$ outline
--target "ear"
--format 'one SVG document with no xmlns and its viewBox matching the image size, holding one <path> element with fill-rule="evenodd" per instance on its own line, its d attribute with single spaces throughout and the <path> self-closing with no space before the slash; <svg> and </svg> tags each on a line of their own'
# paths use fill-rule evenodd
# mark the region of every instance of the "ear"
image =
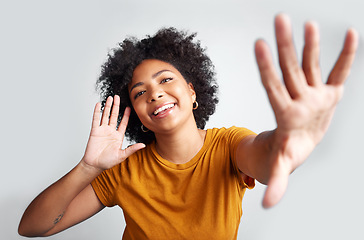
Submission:
<svg viewBox="0 0 364 240">
<path fill-rule="evenodd" d="M 193 85 L 190 81 L 190 83 L 188 83 L 188 87 L 190 91 L 192 99 L 192 101 L 193 103 L 196 99 L 196 93 L 194 89 Z"/>
</svg>

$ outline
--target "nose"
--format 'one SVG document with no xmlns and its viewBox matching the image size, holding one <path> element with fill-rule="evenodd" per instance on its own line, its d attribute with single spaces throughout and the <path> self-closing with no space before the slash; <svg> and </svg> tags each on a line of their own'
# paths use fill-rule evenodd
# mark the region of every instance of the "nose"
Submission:
<svg viewBox="0 0 364 240">
<path fill-rule="evenodd" d="M 158 87 L 152 87 L 154 88 L 150 89 L 148 98 L 148 102 L 153 102 L 163 97 L 164 95 L 164 93 L 162 89 Z"/>
</svg>

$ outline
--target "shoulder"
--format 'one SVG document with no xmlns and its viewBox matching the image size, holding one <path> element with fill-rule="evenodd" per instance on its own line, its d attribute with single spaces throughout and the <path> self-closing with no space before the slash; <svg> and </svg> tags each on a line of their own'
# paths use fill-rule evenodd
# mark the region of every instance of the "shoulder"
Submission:
<svg viewBox="0 0 364 240">
<path fill-rule="evenodd" d="M 230 139 L 231 140 L 235 138 L 240 138 L 242 139 L 247 136 L 252 135 L 256 135 L 254 132 L 246 128 L 242 127 L 239 127 L 233 126 L 228 128 L 224 127 L 220 128 L 215 128 L 207 129 L 207 132 L 210 132 L 212 138 L 225 138 L 226 140 Z"/>
<path fill-rule="evenodd" d="M 142 161 L 146 159 L 146 158 L 150 158 L 153 154 L 153 152 L 151 149 L 151 144 L 148 144 L 146 147 L 137 151 L 131 155 L 124 161 L 116 165 L 109 169 L 106 170 L 101 174 L 106 175 L 119 175 L 126 171 L 129 171 L 134 168 L 138 167 L 144 163 Z"/>
<path fill-rule="evenodd" d="M 146 164 L 150 164 L 147 162 L 151 162 L 150 160 L 155 158 L 154 143 L 155 142 L 148 144 L 147 143 L 146 147 L 137 151 L 128 157 L 125 161 L 121 163 L 119 167 L 121 172 L 137 170 L 141 168 L 145 167 Z"/>
<path fill-rule="evenodd" d="M 208 149 L 212 149 L 216 151 L 222 151 L 226 153 L 231 152 L 229 153 L 234 153 L 237 147 L 242 140 L 248 136 L 255 135 L 255 133 L 250 130 L 249 129 L 240 127 L 232 126 L 233 127 L 225 128 L 226 127 L 219 128 L 215 128 L 207 129 L 207 132 L 205 142 L 206 146 Z"/>
</svg>

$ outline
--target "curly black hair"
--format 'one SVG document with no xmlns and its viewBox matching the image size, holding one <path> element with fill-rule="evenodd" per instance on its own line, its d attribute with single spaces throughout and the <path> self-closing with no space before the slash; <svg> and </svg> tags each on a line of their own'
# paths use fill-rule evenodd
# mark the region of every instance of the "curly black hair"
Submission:
<svg viewBox="0 0 364 240">
<path fill-rule="evenodd" d="M 163 28 L 157 32 L 154 36 L 147 35 L 144 39 L 140 40 L 130 37 L 121 42 L 117 48 L 113 49 L 108 55 L 107 61 L 102 66 L 101 73 L 96 85 L 101 96 L 102 106 L 104 107 L 107 97 L 116 95 L 120 95 L 120 106 L 119 123 L 121 120 L 122 114 L 127 106 L 131 107 L 131 113 L 128 125 L 125 134 L 129 141 L 140 142 L 147 144 L 155 140 L 155 136 L 153 132 L 144 132 L 140 129 L 142 124 L 133 108 L 129 97 L 128 84 L 132 78 L 134 69 L 145 59 L 157 59 L 168 63 L 174 66 L 182 75 L 188 83 L 192 83 L 194 88 L 199 106 L 193 113 L 196 121 L 197 127 L 201 129 L 205 127 L 206 122 L 215 111 L 218 100 L 217 94 L 218 88 L 215 78 L 214 66 L 209 57 L 205 54 L 206 49 L 201 47 L 200 41 L 194 41 L 196 33 L 189 34 L 184 31 L 179 31 L 174 28 Z"/>
</svg>

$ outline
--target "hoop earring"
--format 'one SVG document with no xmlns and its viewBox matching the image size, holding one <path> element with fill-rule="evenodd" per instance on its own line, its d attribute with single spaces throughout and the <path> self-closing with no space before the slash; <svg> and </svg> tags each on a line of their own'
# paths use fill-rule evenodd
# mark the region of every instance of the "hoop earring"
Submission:
<svg viewBox="0 0 364 240">
<path fill-rule="evenodd" d="M 196 110 L 198 107 L 199 106 L 197 101 L 195 100 L 193 103 L 193 110 Z"/>
<path fill-rule="evenodd" d="M 141 130 L 145 133 L 149 131 L 149 129 L 147 129 L 142 123 L 141 128 Z"/>
</svg>

